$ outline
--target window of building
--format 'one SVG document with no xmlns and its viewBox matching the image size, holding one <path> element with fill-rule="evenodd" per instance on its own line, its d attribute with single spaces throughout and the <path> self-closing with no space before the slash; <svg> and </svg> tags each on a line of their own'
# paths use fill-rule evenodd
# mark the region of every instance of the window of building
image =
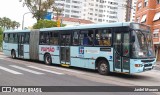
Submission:
<svg viewBox="0 0 160 95">
<path fill-rule="evenodd" d="M 136 20 L 136 22 L 140 23 L 140 18 L 139 16 Z"/>
<path fill-rule="evenodd" d="M 146 19 L 147 15 L 143 15 L 141 20 L 141 24 L 142 23 L 146 22 Z"/>
<path fill-rule="evenodd" d="M 159 36 L 159 29 L 155 29 L 153 32 L 153 38 L 158 38 Z"/>
<path fill-rule="evenodd" d="M 145 0 L 144 3 L 144 7 L 148 6 L 148 0 Z"/>
<path fill-rule="evenodd" d="M 141 1 L 138 5 L 138 10 L 140 10 L 142 6 L 142 5 Z"/>
<path fill-rule="evenodd" d="M 83 46 L 89 45 L 93 45 L 93 30 L 81 30 L 80 34 L 80 38 L 79 39 L 80 45 L 85 45 Z"/>
<path fill-rule="evenodd" d="M 160 0 L 157 0 L 157 4 L 160 4 Z"/>
<path fill-rule="evenodd" d="M 106 46 L 111 46 L 112 38 L 111 29 L 97 29 L 95 32 L 95 38 L 94 43 L 95 45 Z"/>
<path fill-rule="evenodd" d="M 160 19 L 160 12 L 157 12 L 154 17 L 153 21 L 156 21 Z"/>
</svg>

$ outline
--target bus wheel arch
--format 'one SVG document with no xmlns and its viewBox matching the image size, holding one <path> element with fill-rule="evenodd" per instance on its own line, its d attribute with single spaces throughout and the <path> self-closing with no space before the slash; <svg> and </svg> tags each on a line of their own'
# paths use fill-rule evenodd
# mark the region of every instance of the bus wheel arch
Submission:
<svg viewBox="0 0 160 95">
<path fill-rule="evenodd" d="M 98 57 L 100 58 L 97 58 L 95 62 L 96 64 L 95 63 L 96 67 L 97 71 L 98 69 L 99 74 L 104 75 L 108 75 L 110 72 L 110 67 L 109 62 L 106 58 L 102 57 Z"/>
<path fill-rule="evenodd" d="M 16 57 L 16 53 L 14 49 L 12 49 L 11 52 L 11 56 L 14 60 Z"/>
<path fill-rule="evenodd" d="M 51 54 L 47 52 L 47 53 L 44 54 L 44 63 L 48 65 L 51 65 L 52 63 L 52 59 Z"/>
</svg>

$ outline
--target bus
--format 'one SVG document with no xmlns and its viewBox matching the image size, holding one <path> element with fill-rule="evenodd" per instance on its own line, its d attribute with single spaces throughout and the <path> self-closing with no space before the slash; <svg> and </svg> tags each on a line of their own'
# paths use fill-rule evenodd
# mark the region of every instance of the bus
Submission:
<svg viewBox="0 0 160 95">
<path fill-rule="evenodd" d="M 13 58 L 18 58 L 35 60 L 42 61 L 47 65 L 56 64 L 69 67 L 69 66 L 97 70 L 100 74 L 105 75 L 109 74 L 111 72 L 117 72 L 121 73 L 130 74 L 142 72 L 152 70 L 154 67 L 156 62 L 155 57 L 155 53 L 153 43 L 152 34 L 149 27 L 145 25 L 137 23 L 125 22 L 117 22 L 119 23 L 95 24 L 91 24 L 75 26 L 61 27 L 50 28 L 46 28 L 34 30 L 8 30 L 4 31 L 3 40 L 3 50 L 4 54 Z"/>
</svg>

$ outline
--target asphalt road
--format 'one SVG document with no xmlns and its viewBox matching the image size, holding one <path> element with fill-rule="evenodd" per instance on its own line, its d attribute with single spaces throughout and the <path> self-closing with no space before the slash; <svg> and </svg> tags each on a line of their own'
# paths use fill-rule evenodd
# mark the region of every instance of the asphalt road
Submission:
<svg viewBox="0 0 160 95">
<path fill-rule="evenodd" d="M 25 60 L 16 59 L 12 59 L 8 57 L 1 55 L 0 56 L 0 86 L 160 86 L 160 71 L 156 69 L 157 70 L 154 70 L 142 73 L 132 75 L 128 75 L 113 73 L 109 76 L 105 76 L 99 75 L 96 71 L 84 69 L 74 68 L 66 68 L 58 66 L 48 66 L 44 64 L 41 62 L 33 62 Z M 137 93 L 131 92 L 121 93 L 123 92 L 116 93 L 118 92 L 100 92 L 102 93 L 94 92 L 86 92 L 88 93 L 80 92 L 55 92 L 53 93 L 23 93 L 25 95 L 65 95 L 94 95 L 98 95 L 96 94 L 103 95 L 153 95 L 160 95 L 160 93 L 154 93 L 156 92 L 151 93 L 143 92 Z M 22 95 L 22 93 L 4 93 L 0 93 L 0 95 Z"/>
</svg>

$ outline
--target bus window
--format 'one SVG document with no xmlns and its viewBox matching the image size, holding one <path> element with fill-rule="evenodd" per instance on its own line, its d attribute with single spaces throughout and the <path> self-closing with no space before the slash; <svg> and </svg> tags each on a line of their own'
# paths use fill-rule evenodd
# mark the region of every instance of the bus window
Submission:
<svg viewBox="0 0 160 95">
<path fill-rule="evenodd" d="M 14 35 L 14 43 L 18 43 L 18 34 L 16 33 L 14 33 L 13 37 Z"/>
<path fill-rule="evenodd" d="M 95 45 L 106 46 L 111 46 L 112 37 L 111 30 L 109 29 L 99 29 L 95 31 L 95 38 L 94 43 Z"/>
<path fill-rule="evenodd" d="M 10 33 L 9 36 L 9 43 L 14 43 L 14 40 L 13 33 Z"/>
<path fill-rule="evenodd" d="M 29 33 L 25 33 L 24 44 L 29 44 L 30 34 Z"/>
<path fill-rule="evenodd" d="M 51 32 L 50 35 L 50 44 L 53 45 L 58 45 L 58 33 L 54 32 Z"/>
<path fill-rule="evenodd" d="M 130 47 L 129 43 L 130 45 L 129 40 L 129 33 L 124 33 L 123 46 L 123 56 L 127 56 L 128 58 L 129 54 L 129 45 Z"/>
<path fill-rule="evenodd" d="M 78 31 L 74 31 L 76 32 L 73 32 L 73 45 L 79 45 L 79 40 L 78 37 L 79 39 L 78 35 Z"/>
<path fill-rule="evenodd" d="M 40 35 L 40 44 L 45 44 L 45 45 L 49 44 L 49 33 L 48 32 L 44 33 L 41 32 Z"/>
<path fill-rule="evenodd" d="M 93 30 L 82 30 L 80 34 L 80 40 L 79 38 L 80 42 L 79 40 L 80 44 L 81 45 L 93 45 Z"/>
<path fill-rule="evenodd" d="M 8 43 L 8 34 L 6 32 L 4 35 L 4 42 Z"/>
</svg>

